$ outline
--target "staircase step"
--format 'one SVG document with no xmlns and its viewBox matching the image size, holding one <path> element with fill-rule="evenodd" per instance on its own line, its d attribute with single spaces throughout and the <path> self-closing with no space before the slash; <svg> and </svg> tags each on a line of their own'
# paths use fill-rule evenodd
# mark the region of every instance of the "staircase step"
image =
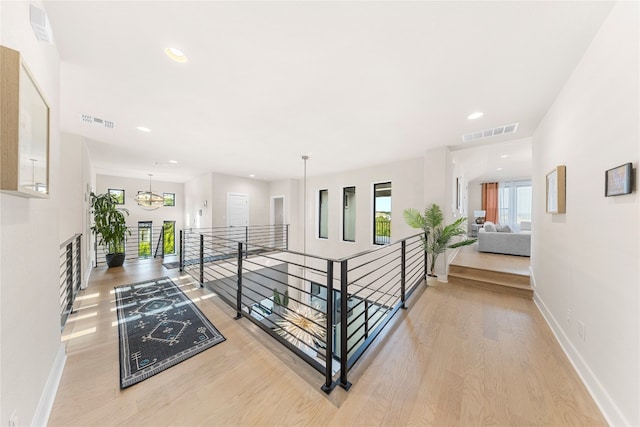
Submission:
<svg viewBox="0 0 640 427">
<path fill-rule="evenodd" d="M 450 272 L 448 276 L 448 283 L 453 284 L 471 286 L 498 292 L 511 294 L 527 298 L 533 298 L 533 290 L 527 285 L 504 282 L 500 282 L 488 280 L 484 280 L 480 278 L 463 274 Z"/>
<path fill-rule="evenodd" d="M 489 270 L 479 268 L 462 266 L 450 264 L 449 274 L 453 274 L 470 279 L 476 279 L 482 281 L 491 282 L 511 286 L 523 286 L 530 289 L 530 279 L 529 275 Z"/>
</svg>

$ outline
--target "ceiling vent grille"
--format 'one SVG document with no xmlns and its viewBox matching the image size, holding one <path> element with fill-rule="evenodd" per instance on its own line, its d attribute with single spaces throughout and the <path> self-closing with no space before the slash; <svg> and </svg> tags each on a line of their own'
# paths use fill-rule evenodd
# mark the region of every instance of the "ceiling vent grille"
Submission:
<svg viewBox="0 0 640 427">
<path fill-rule="evenodd" d="M 115 124 L 114 122 L 95 117 L 89 115 L 81 114 L 81 120 L 83 123 L 97 125 L 95 126 L 103 127 L 109 129 L 113 129 L 115 128 Z"/>
<path fill-rule="evenodd" d="M 487 138 L 494 136 L 505 135 L 513 133 L 517 131 L 519 123 L 515 123 L 501 126 L 495 128 L 478 131 L 467 134 L 462 136 L 463 142 L 467 143 Z"/>
</svg>

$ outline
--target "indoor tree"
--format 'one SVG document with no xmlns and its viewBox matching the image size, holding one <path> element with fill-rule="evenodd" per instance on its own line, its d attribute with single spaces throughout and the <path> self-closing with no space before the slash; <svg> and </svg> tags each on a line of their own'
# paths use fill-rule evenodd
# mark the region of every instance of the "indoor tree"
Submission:
<svg viewBox="0 0 640 427">
<path fill-rule="evenodd" d="M 91 191 L 91 212 L 94 218 L 94 224 L 91 228 L 91 230 L 98 240 L 98 244 L 104 246 L 106 253 L 107 263 L 109 267 L 122 266 L 125 256 L 125 244 L 126 236 L 131 234 L 126 225 L 126 219 L 125 214 L 129 216 L 129 211 L 124 208 L 117 208 L 118 201 L 116 197 L 110 194 L 96 194 Z"/>
<path fill-rule="evenodd" d="M 465 217 L 459 218 L 449 225 L 444 225 L 444 216 L 440 207 L 436 204 L 432 204 L 425 209 L 423 213 L 415 209 L 410 208 L 405 210 L 403 214 L 406 222 L 411 227 L 420 229 L 424 231 L 424 236 L 422 236 L 423 246 L 429 258 L 429 276 L 435 277 L 435 267 L 438 256 L 443 253 L 449 248 L 457 248 L 475 243 L 477 239 L 466 239 L 466 230 L 463 225 L 466 221 Z M 463 240 L 458 241 L 454 243 L 450 243 L 456 236 L 465 236 Z"/>
</svg>

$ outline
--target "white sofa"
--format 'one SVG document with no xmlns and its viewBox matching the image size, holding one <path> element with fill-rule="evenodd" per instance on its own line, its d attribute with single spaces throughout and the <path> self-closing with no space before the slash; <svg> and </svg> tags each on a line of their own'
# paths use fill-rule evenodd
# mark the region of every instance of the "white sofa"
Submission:
<svg viewBox="0 0 640 427">
<path fill-rule="evenodd" d="M 531 231 L 522 231 L 518 233 L 507 231 L 497 231 L 496 226 L 491 223 L 485 223 L 484 227 L 478 231 L 478 250 L 481 252 L 487 252 L 512 255 L 526 256 L 530 256 L 531 240 Z"/>
</svg>

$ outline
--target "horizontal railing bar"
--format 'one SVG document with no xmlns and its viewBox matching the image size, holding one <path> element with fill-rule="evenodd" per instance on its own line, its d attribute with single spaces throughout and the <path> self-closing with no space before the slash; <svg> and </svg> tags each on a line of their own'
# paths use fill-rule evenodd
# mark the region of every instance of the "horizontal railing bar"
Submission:
<svg viewBox="0 0 640 427">
<path fill-rule="evenodd" d="M 373 270 L 355 279 L 351 280 L 350 281 L 348 285 L 354 285 L 361 281 L 366 277 L 370 276 L 370 275 L 375 273 L 379 273 L 382 268 L 381 268 L 377 270 Z M 394 270 L 402 266 L 399 265 L 401 264 L 394 264 L 390 269 L 383 273 L 379 275 L 378 280 L 390 273 Z M 384 267 L 388 266 L 390 264 L 386 264 Z"/>
<path fill-rule="evenodd" d="M 363 263 L 353 267 L 348 270 L 350 273 L 358 269 L 363 267 L 380 260 L 387 257 L 392 256 L 396 254 L 398 250 L 394 250 L 381 256 L 368 261 L 364 262 Z M 397 256 L 396 258 L 397 260 L 401 257 Z M 392 262 L 396 260 L 394 259 L 390 261 L 388 262 Z"/>
</svg>

